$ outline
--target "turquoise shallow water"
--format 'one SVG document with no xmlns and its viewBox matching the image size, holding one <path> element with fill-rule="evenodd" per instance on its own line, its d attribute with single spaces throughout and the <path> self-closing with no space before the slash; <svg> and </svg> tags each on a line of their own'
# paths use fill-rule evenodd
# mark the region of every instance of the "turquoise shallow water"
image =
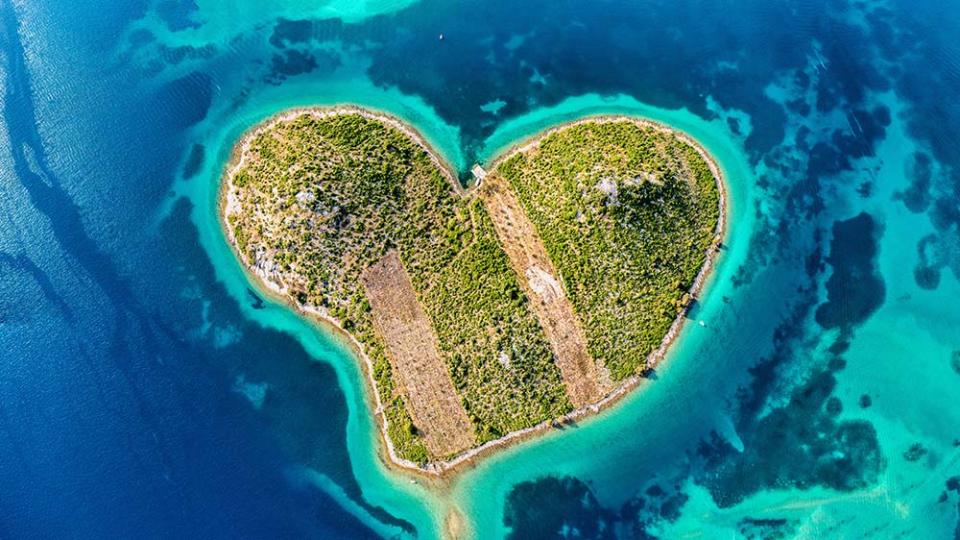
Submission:
<svg viewBox="0 0 960 540">
<path fill-rule="evenodd" d="M 948 7 L 931 2 L 861 4 L 765 3 L 575 3 L 305 2 L 25 2 L 0 0 L 3 136 L 0 140 L 0 425 L 0 537 L 438 537 L 452 507 L 464 517 L 466 536 L 533 538 L 960 538 L 960 411 L 952 404 L 960 390 L 960 137 L 960 108 L 944 97 L 960 92 L 959 18 Z M 461 172 L 551 125 L 593 114 L 630 114 L 661 121 L 691 134 L 717 158 L 728 180 L 730 228 L 718 266 L 689 323 L 655 378 L 600 416 L 493 455 L 438 492 L 382 466 L 359 367 L 343 344 L 255 289 L 227 247 L 216 217 L 216 186 L 233 144 L 247 128 L 290 106 L 353 103 L 389 112 L 412 124 Z"/>
</svg>

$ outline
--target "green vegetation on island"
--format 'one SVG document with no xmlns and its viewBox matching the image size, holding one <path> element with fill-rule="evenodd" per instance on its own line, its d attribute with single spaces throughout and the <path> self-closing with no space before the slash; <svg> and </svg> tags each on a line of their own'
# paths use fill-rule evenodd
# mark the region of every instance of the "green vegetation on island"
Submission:
<svg viewBox="0 0 960 540">
<path fill-rule="evenodd" d="M 601 360 L 616 381 L 643 371 L 648 355 L 659 347 L 673 322 L 691 300 L 688 292 L 706 260 L 707 251 L 716 236 L 720 197 L 717 181 L 705 160 L 696 149 L 667 130 L 626 120 L 582 122 L 548 134 L 536 147 L 511 155 L 494 171 L 507 179 L 541 238 L 584 325 L 591 357 Z"/>
<path fill-rule="evenodd" d="M 704 154 L 669 129 L 625 119 L 587 120 L 554 130 L 498 162 L 479 191 L 461 189 L 418 138 L 393 119 L 355 110 L 293 113 L 264 125 L 246 138 L 238 164 L 228 175 L 223 208 L 230 236 L 243 261 L 270 285 L 303 307 L 329 317 L 361 344 L 368 359 L 387 428 L 385 434 L 397 457 L 421 464 L 446 460 L 466 450 L 572 412 L 572 402 L 594 403 L 632 375 L 641 373 L 691 299 L 690 290 L 707 261 L 721 215 L 719 185 Z"/>
</svg>

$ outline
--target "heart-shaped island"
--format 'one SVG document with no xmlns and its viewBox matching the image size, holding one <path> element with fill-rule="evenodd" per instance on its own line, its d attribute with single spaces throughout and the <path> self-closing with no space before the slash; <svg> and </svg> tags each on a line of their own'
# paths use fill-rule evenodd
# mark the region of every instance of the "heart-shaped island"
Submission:
<svg viewBox="0 0 960 540">
<path fill-rule="evenodd" d="M 700 146 L 684 135 L 649 121 L 620 117 L 590 118 L 555 128 L 509 152 L 488 168 L 473 167 L 475 185 L 465 190 L 451 170 L 412 129 L 390 116 L 350 107 L 290 111 L 263 124 L 243 137 L 226 172 L 220 205 L 229 238 L 245 265 L 270 289 L 349 336 L 370 375 L 388 455 L 395 463 L 438 473 L 466 461 L 480 451 L 596 411 L 634 386 L 662 355 L 677 332 L 718 247 L 724 219 L 722 178 L 714 162 Z"/>
</svg>

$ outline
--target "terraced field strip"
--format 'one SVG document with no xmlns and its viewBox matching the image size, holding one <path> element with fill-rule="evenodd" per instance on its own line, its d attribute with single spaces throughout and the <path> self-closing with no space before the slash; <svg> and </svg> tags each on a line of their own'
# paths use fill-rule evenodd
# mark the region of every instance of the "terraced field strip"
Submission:
<svg viewBox="0 0 960 540">
<path fill-rule="evenodd" d="M 418 300 L 412 284 L 395 250 L 391 251 L 379 261 L 365 270 L 361 277 L 371 309 L 373 325 L 387 346 L 387 355 L 399 380 L 400 391 L 404 393 L 409 412 L 429 451 L 435 456 L 449 456 L 475 445 L 474 430 L 452 382 L 446 364 L 441 356 L 437 338 L 429 320 Z"/>
<path fill-rule="evenodd" d="M 536 314 L 553 350 L 570 400 L 574 407 L 579 408 L 599 401 L 610 385 L 588 351 L 586 338 L 578 318 L 557 277 L 557 273 L 533 224 L 525 214 L 519 202 L 503 178 L 492 172 L 484 178 L 479 189 L 480 196 L 487 208 L 497 234 L 521 283 L 527 291 Z"/>
</svg>

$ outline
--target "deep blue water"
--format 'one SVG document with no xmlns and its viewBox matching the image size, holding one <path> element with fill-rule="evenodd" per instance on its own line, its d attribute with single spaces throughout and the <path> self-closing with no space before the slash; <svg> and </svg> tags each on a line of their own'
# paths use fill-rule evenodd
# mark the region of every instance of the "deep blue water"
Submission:
<svg viewBox="0 0 960 540">
<path fill-rule="evenodd" d="M 960 295 L 960 6 L 947 2 L 624 2 L 529 1 L 374 3 L 364 9 L 282 2 L 99 1 L 0 0 L 0 513 L 0 538 L 363 538 L 388 533 L 432 537 L 417 513 L 390 499 L 348 434 L 355 395 L 339 354 L 266 322 L 275 308 L 252 287 L 241 288 L 207 242 L 210 206 L 201 203 L 241 129 L 287 105 L 351 101 L 407 116 L 433 139 L 454 132 L 460 138 L 437 142 L 461 167 L 488 157 L 490 140 L 505 123 L 559 108 L 567 114 L 617 109 L 626 98 L 665 110 L 686 109 L 735 145 L 749 173 L 734 179 L 748 225 L 736 229 L 745 256 L 719 278 L 715 337 L 691 341 L 690 379 L 660 378 L 670 424 L 635 423 L 596 453 L 531 466 L 509 456 L 496 464 L 511 475 L 477 472 L 458 496 L 477 536 L 553 537 L 563 532 L 597 538 L 702 535 L 729 538 L 960 538 Z M 326 489 L 304 479 L 304 469 L 324 476 Z"/>
</svg>

